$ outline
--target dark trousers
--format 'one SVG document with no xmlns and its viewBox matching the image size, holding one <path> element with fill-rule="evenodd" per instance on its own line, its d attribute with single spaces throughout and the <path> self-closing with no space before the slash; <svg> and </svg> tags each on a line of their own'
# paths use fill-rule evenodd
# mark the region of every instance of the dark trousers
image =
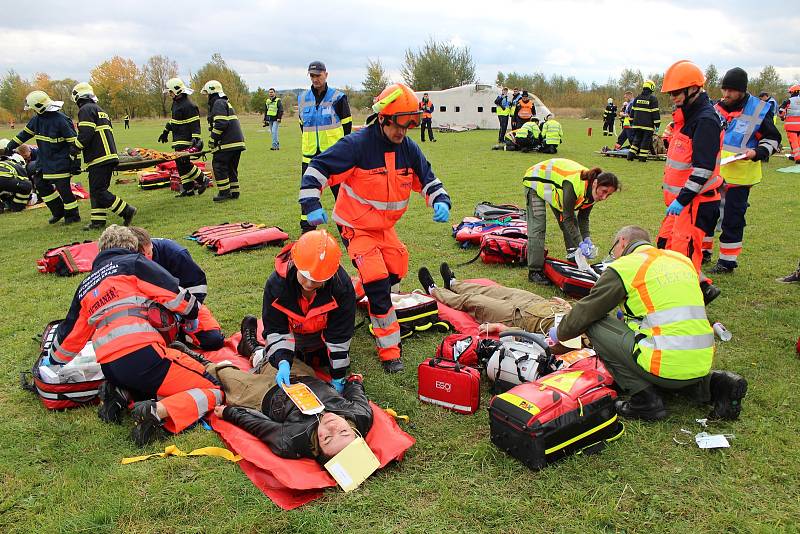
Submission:
<svg viewBox="0 0 800 534">
<path fill-rule="evenodd" d="M 421 132 L 421 141 L 425 143 L 425 137 L 426 129 L 427 127 L 428 136 L 429 140 L 433 141 L 434 140 L 432 128 L 432 118 L 423 118 L 421 122 L 420 128 Z"/>
<path fill-rule="evenodd" d="M 129 120 L 124 120 L 124 129 L 130 129 L 130 124 Z"/>
<path fill-rule="evenodd" d="M 648 153 L 652 152 L 652 144 L 653 130 L 649 129 L 633 128 L 633 131 L 630 143 L 632 144 L 630 149 L 634 156 L 638 156 L 645 157 Z"/>
<path fill-rule="evenodd" d="M 621 147 L 627 142 L 631 141 L 632 128 L 628 127 L 629 128 L 623 128 L 621 132 L 617 139 L 616 144 Z"/>
<path fill-rule="evenodd" d="M 212 166 L 215 182 L 220 192 L 228 190 L 237 197 L 239 193 L 238 168 L 242 150 L 236 150 L 234 151 L 219 151 L 214 153 L 212 157 Z"/>
<path fill-rule="evenodd" d="M 301 214 L 300 223 L 301 233 L 305 233 L 315 229 L 315 227 L 308 223 L 306 214 Z M 338 185 L 330 186 L 330 189 L 334 198 L 334 204 L 338 195 L 339 187 L 341 187 L 337 184 Z M 307 169 L 309 164 L 304 162 L 301 168 L 301 179 Z M 337 226 L 341 235 L 341 227 L 337 224 Z"/>
<path fill-rule="evenodd" d="M 40 175 L 35 178 L 34 184 L 38 195 L 46 204 L 50 210 L 53 216 L 58 217 L 64 216 L 69 217 L 79 216 L 78 202 L 71 189 L 70 178 L 49 179 L 45 179 Z"/>
<path fill-rule="evenodd" d="M 615 120 L 613 115 L 604 118 L 603 131 L 604 134 L 613 135 L 614 129 L 614 124 Z"/>
<path fill-rule="evenodd" d="M 511 129 L 514 130 L 518 129 L 523 125 L 525 121 L 515 116 L 514 115 L 511 119 Z"/>
<path fill-rule="evenodd" d="M 714 220 L 715 227 L 721 215 L 721 233 L 719 241 L 720 254 L 718 262 L 725 267 L 734 268 L 738 266 L 738 256 L 741 251 L 744 231 L 746 224 L 745 214 L 749 206 L 748 201 L 751 187 L 745 186 L 732 187 L 728 186 L 723 192 L 722 202 Z"/>
<path fill-rule="evenodd" d="M 176 167 L 179 174 L 182 187 L 186 191 L 190 191 L 194 189 L 195 185 L 202 185 L 204 178 L 202 171 L 193 164 L 188 156 L 176 159 Z"/>
<path fill-rule="evenodd" d="M 553 154 L 557 153 L 557 145 L 553 144 L 544 144 L 540 150 L 541 152 L 549 154 Z"/>
<path fill-rule="evenodd" d="M 498 138 L 498 143 L 503 143 L 505 135 L 508 129 L 509 115 L 498 115 L 499 122 L 500 128 Z"/>
<path fill-rule="evenodd" d="M 33 185 L 27 180 L 11 178 L 0 178 L 0 192 L 7 193 L 10 198 L 10 209 L 13 211 L 21 211 L 26 207 L 31 195 Z"/>
<path fill-rule="evenodd" d="M 121 216 L 127 206 L 126 202 L 109 191 L 110 183 L 113 171 L 117 164 L 111 162 L 110 164 L 93 166 L 88 169 L 89 188 L 91 205 L 91 222 L 105 224 L 107 217 L 108 209 Z"/>
</svg>

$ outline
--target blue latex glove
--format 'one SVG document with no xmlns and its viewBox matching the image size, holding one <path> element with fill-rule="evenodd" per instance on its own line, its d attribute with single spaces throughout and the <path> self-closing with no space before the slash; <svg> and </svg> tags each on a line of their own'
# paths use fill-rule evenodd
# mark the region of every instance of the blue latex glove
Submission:
<svg viewBox="0 0 800 534">
<path fill-rule="evenodd" d="M 584 241 L 580 243 L 578 248 L 583 256 L 587 257 L 588 258 L 592 256 L 593 249 L 591 244 Z"/>
<path fill-rule="evenodd" d="M 198 319 L 194 319 L 190 320 L 184 319 L 182 325 L 182 329 L 185 333 L 189 334 L 193 334 L 199 331 L 199 323 Z"/>
<path fill-rule="evenodd" d="M 331 380 L 331 384 L 334 388 L 340 394 L 342 394 L 346 383 L 346 378 L 339 378 L 337 379 L 333 379 Z"/>
<path fill-rule="evenodd" d="M 674 216 L 680 215 L 685 206 L 683 206 L 676 198 L 668 207 L 666 211 L 666 215 L 676 215 Z"/>
<path fill-rule="evenodd" d="M 323 208 L 319 208 L 307 214 L 307 219 L 309 224 L 316 226 L 327 223 L 328 222 L 328 218 L 327 214 Z"/>
<path fill-rule="evenodd" d="M 290 386 L 290 370 L 291 366 L 288 360 L 281 360 L 278 365 L 278 371 L 276 375 L 275 381 L 278 386 Z"/>
<path fill-rule="evenodd" d="M 550 342 L 554 345 L 559 343 L 559 341 L 557 335 L 557 328 L 554 326 L 549 329 L 548 334 L 548 338 Z"/>
<path fill-rule="evenodd" d="M 449 206 L 443 202 L 438 202 L 433 205 L 434 212 L 433 221 L 436 222 L 446 223 L 449 220 L 450 210 Z"/>
</svg>

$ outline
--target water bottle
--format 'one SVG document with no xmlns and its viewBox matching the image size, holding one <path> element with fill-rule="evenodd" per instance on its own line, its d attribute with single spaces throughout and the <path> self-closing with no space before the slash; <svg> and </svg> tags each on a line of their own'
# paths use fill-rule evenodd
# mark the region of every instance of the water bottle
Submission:
<svg viewBox="0 0 800 534">
<path fill-rule="evenodd" d="M 714 332 L 719 339 L 724 342 L 731 341 L 732 335 L 726 328 L 723 324 L 719 322 L 715 322 L 712 327 Z"/>
</svg>

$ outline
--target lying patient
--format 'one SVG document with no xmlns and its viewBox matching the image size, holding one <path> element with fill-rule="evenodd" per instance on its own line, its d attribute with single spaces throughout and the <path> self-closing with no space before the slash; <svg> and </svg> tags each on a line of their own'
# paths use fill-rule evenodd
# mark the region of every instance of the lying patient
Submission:
<svg viewBox="0 0 800 534">
<path fill-rule="evenodd" d="M 242 371 L 229 362 L 215 363 L 206 362 L 206 371 L 219 380 L 226 397 L 226 405 L 217 406 L 214 411 L 217 416 L 242 428 L 268 445 L 272 452 L 281 457 L 294 459 L 303 457 L 312 458 L 323 464 L 340 452 L 356 438 L 358 433 L 365 437 L 373 424 L 372 410 L 367 399 L 360 375 L 352 375 L 347 379 L 342 394 L 338 393 L 329 383 L 317 378 L 312 368 L 297 358 L 291 368 L 290 383 L 301 382 L 307 385 L 325 406 L 325 411 L 316 415 L 304 415 L 276 383 L 277 370 L 272 364 L 264 365 L 258 374 Z"/>
</svg>

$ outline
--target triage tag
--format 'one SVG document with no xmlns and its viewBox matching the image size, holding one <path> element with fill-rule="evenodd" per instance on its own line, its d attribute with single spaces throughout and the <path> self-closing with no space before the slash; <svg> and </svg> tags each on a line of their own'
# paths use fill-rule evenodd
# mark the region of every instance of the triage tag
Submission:
<svg viewBox="0 0 800 534">
<path fill-rule="evenodd" d="M 577 337 L 572 339 L 563 341 L 559 339 L 559 342 L 562 346 L 573 349 L 581 349 L 582 345 L 581 338 Z M 559 313 L 554 316 L 554 327 L 558 327 L 565 314 L 563 313 Z"/>
<path fill-rule="evenodd" d="M 282 386 L 283 390 L 302 413 L 308 415 L 314 415 L 322 412 L 325 407 L 324 405 L 307 385 L 300 382 L 286 386 Z"/>
<path fill-rule="evenodd" d="M 380 467 L 380 463 L 363 438 L 358 437 L 323 466 L 327 470 L 345 492 L 349 492 L 355 489 L 375 471 Z"/>
</svg>

